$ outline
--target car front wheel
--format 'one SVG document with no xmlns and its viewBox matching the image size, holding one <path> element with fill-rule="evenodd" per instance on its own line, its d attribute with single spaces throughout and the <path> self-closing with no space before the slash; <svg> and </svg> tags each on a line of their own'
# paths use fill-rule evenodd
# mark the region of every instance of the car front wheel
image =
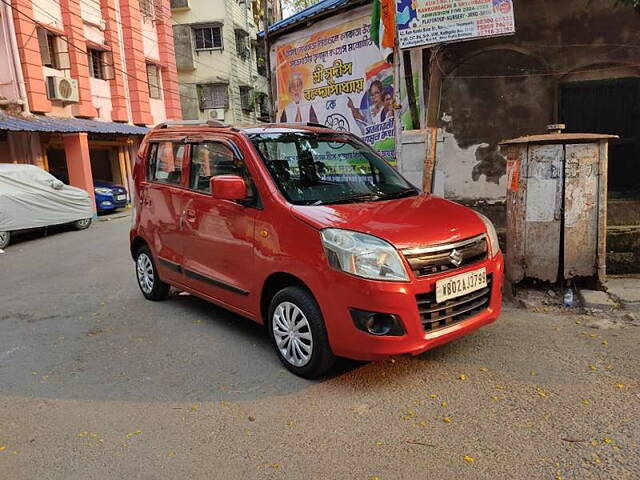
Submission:
<svg viewBox="0 0 640 480">
<path fill-rule="evenodd" d="M 296 375 L 307 378 L 315 378 L 321 376 L 329 371 L 335 362 L 335 357 L 330 347 L 321 311 L 312 295 L 304 289 L 299 287 L 287 287 L 276 294 L 271 301 L 269 310 L 268 323 L 269 333 L 279 357 L 284 366 Z"/>
<path fill-rule="evenodd" d="M 166 299 L 169 293 L 170 287 L 167 283 L 163 282 L 158 276 L 157 271 L 151 252 L 147 246 L 143 246 L 138 251 L 136 257 L 136 275 L 139 287 L 144 297 L 149 300 L 154 301 L 158 301 Z"/>
<path fill-rule="evenodd" d="M 10 232 L 6 231 L 2 231 L 4 232 L 0 232 L 0 249 L 3 249 L 9 245 L 11 236 Z"/>
</svg>

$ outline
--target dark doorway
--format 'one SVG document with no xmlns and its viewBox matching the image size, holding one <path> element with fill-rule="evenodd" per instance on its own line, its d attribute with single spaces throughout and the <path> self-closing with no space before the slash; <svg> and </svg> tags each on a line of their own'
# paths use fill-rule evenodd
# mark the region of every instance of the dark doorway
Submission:
<svg viewBox="0 0 640 480">
<path fill-rule="evenodd" d="M 561 86 L 560 109 L 560 121 L 566 124 L 566 133 L 597 133 L 618 135 L 621 139 L 611 141 L 609 145 L 609 198 L 640 199 L 640 77 L 568 83 Z"/>
<path fill-rule="evenodd" d="M 65 153 L 63 149 L 47 149 L 47 157 L 49 172 L 63 182 L 68 184 L 68 172 Z"/>
</svg>

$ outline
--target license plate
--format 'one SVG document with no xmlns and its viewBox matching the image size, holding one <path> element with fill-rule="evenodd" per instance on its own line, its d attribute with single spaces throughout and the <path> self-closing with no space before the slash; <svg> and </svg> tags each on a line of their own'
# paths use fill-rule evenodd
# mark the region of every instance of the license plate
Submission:
<svg viewBox="0 0 640 480">
<path fill-rule="evenodd" d="M 487 286 L 487 280 L 486 269 L 482 268 L 474 271 L 450 277 L 436 282 L 436 302 L 439 303 L 454 298 L 459 297 L 484 288 Z"/>
<path fill-rule="evenodd" d="M 124 195 L 118 195 L 116 196 L 116 200 L 120 201 L 125 200 L 126 200 L 126 195 L 122 194 Z"/>
</svg>

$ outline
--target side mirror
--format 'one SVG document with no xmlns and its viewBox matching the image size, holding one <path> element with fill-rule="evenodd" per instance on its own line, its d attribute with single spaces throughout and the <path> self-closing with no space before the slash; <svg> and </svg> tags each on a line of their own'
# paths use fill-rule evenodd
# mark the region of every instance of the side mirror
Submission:
<svg viewBox="0 0 640 480">
<path fill-rule="evenodd" d="M 210 190 L 214 198 L 233 201 L 242 200 L 247 198 L 247 189 L 245 181 L 241 177 L 232 175 L 221 175 L 221 176 L 210 177 Z"/>
</svg>

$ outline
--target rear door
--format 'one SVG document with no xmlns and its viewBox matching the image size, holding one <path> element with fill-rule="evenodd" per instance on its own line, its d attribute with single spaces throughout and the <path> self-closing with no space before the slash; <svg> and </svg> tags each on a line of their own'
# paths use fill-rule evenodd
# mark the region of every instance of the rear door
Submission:
<svg viewBox="0 0 640 480">
<path fill-rule="evenodd" d="M 259 212 L 256 190 L 241 153 L 230 139 L 214 137 L 206 140 L 196 141 L 188 140 L 190 147 L 188 190 L 186 191 L 182 227 L 184 231 L 184 272 L 186 285 L 219 301 L 248 313 L 251 294 L 256 294 L 256 285 L 254 271 L 254 233 L 256 218 Z M 210 178 L 218 175 L 237 175 L 245 179 L 252 200 L 239 202 L 212 198 L 210 190 Z"/>
<path fill-rule="evenodd" d="M 145 230 L 145 236 L 151 244 L 161 278 L 171 283 L 182 283 L 183 275 L 180 267 L 183 261 L 183 240 L 180 226 L 181 216 L 184 209 L 186 175 L 183 176 L 186 146 L 183 137 L 173 140 L 165 140 L 151 143 L 147 167 L 147 181 L 141 186 L 139 201 L 141 205 L 141 222 Z"/>
</svg>

